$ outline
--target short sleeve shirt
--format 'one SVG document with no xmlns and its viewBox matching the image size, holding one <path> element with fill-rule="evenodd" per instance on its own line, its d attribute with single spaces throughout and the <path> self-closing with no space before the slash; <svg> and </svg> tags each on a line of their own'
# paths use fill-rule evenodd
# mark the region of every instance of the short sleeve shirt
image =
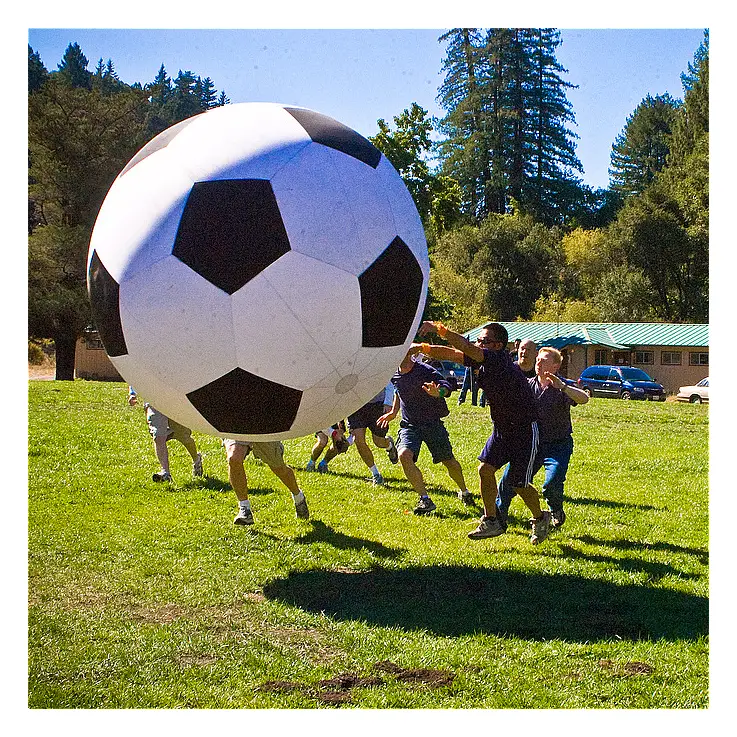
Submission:
<svg viewBox="0 0 737 737">
<path fill-rule="evenodd" d="M 478 385 L 484 392 L 496 430 L 503 433 L 513 433 L 525 429 L 537 420 L 537 415 L 535 398 L 527 379 L 506 349 L 494 350 L 482 348 L 484 359 L 477 364 L 466 355 L 464 363 L 478 369 Z"/>
<path fill-rule="evenodd" d="M 550 386 L 543 387 L 537 377 L 528 380 L 537 402 L 539 436 L 541 442 L 553 442 L 563 440 L 572 435 L 572 427 L 570 409 L 576 403 L 560 390 Z"/>
<path fill-rule="evenodd" d="M 430 396 L 422 387 L 426 382 L 435 382 L 450 392 L 451 386 L 440 373 L 427 364 L 417 360 L 409 372 L 403 373 L 398 370 L 392 377 L 391 382 L 400 398 L 400 407 L 403 420 L 412 425 L 421 425 L 436 421 L 450 414 L 444 398 Z"/>
</svg>

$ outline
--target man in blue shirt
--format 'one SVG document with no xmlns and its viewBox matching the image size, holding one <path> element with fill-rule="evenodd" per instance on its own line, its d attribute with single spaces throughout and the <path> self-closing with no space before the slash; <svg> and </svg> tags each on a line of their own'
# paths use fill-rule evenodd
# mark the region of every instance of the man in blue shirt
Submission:
<svg viewBox="0 0 737 737">
<path fill-rule="evenodd" d="M 506 531 L 496 516 L 496 500 L 497 494 L 496 471 L 509 463 L 510 482 L 532 513 L 530 541 L 536 546 L 548 536 L 551 514 L 541 509 L 538 492 L 532 485 L 532 467 L 536 454 L 538 440 L 537 419 L 534 396 L 526 378 L 507 350 L 508 336 L 506 329 L 500 323 L 489 323 L 480 332 L 475 345 L 438 322 L 426 322 L 420 326 L 419 335 L 435 333 L 448 342 L 450 347 L 421 344 L 419 350 L 440 360 L 453 360 L 478 369 L 478 385 L 484 391 L 494 425 L 492 433 L 478 457 L 481 494 L 484 505 L 484 513 L 476 530 L 468 534 L 471 539 L 481 539 L 501 535 Z"/>
<path fill-rule="evenodd" d="M 466 504 L 472 503 L 472 495 L 467 489 L 461 466 L 454 456 L 448 433 L 442 421 L 449 413 L 445 399 L 451 392 L 451 385 L 440 373 L 416 357 L 416 347 L 408 352 L 391 380 L 396 392 L 391 410 L 380 417 L 376 423 L 386 428 L 401 410 L 402 415 L 397 443 L 398 456 L 405 474 L 420 498 L 413 512 L 419 515 L 428 514 L 437 508 L 428 495 L 423 476 L 416 464 L 423 442 L 428 446 L 434 463 L 442 463 L 459 489 L 458 496 Z"/>
<path fill-rule="evenodd" d="M 553 528 L 564 525 L 566 517 L 563 507 L 564 484 L 573 448 L 572 426 L 570 414 L 570 407 L 588 402 L 588 395 L 577 387 L 568 385 L 556 375 L 563 361 L 562 354 L 554 348 L 544 347 L 539 350 L 535 365 L 536 376 L 528 380 L 537 402 L 539 434 L 539 445 L 532 472 L 533 476 L 541 467 L 545 467 L 545 478 L 542 489 L 543 495 L 551 511 Z M 496 501 L 498 516 L 502 526 L 506 529 L 509 506 L 515 494 L 506 470 L 499 484 L 499 493 Z"/>
</svg>

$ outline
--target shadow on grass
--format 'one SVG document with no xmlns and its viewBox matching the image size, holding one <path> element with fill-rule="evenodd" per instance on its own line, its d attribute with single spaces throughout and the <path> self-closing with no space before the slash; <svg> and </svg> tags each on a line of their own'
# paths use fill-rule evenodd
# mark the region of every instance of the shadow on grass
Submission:
<svg viewBox="0 0 737 737">
<path fill-rule="evenodd" d="M 576 505 L 589 505 L 601 508 L 612 509 L 622 509 L 646 511 L 663 511 L 667 510 L 667 506 L 658 506 L 646 504 L 635 504 L 624 502 L 605 500 L 595 498 L 577 497 L 565 498 L 565 504 Z"/>
<path fill-rule="evenodd" d="M 300 544 L 326 543 L 338 549 L 345 550 L 367 550 L 377 557 L 386 558 L 396 558 L 404 552 L 402 549 L 392 548 L 377 542 L 341 533 L 321 521 L 312 519 L 310 523 L 313 529 L 293 541 Z"/>
<path fill-rule="evenodd" d="M 377 626 L 429 631 L 442 636 L 460 636 L 480 633 L 513 636 L 529 639 L 558 639 L 580 642 L 613 638 L 631 640 L 656 639 L 693 639 L 708 632 L 708 598 L 635 585 L 620 585 L 568 575 L 542 575 L 454 566 L 430 566 L 395 570 L 378 569 L 363 573 L 313 570 L 293 573 L 264 587 L 264 596 L 313 612 L 322 612 L 340 621 L 359 620 Z"/>
<path fill-rule="evenodd" d="M 582 543 L 612 548 L 620 550 L 635 550 L 640 552 L 644 550 L 665 551 L 680 554 L 685 554 L 695 556 L 702 564 L 707 565 L 709 561 L 709 552 L 702 549 L 685 547 L 663 542 L 645 543 L 638 540 L 626 540 L 622 539 L 612 540 L 601 539 L 585 535 L 576 536 L 576 540 Z"/>
</svg>

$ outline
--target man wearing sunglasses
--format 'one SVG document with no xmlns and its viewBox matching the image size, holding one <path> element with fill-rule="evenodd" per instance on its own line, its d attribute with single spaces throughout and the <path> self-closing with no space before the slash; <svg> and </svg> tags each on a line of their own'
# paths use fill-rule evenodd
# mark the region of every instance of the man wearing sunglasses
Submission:
<svg viewBox="0 0 737 737">
<path fill-rule="evenodd" d="M 498 323 L 488 323 L 482 330 L 474 343 L 445 327 L 442 323 L 426 321 L 419 327 L 419 336 L 435 333 L 447 342 L 450 346 L 415 344 L 416 350 L 439 360 L 453 360 L 478 370 L 478 386 L 484 390 L 494 428 L 478 458 L 481 496 L 484 504 L 484 513 L 477 528 L 468 535 L 472 540 L 499 536 L 507 530 L 497 517 L 496 502 L 497 492 L 496 471 L 509 463 L 509 478 L 516 494 L 520 496 L 532 514 L 530 541 L 536 545 L 547 537 L 550 525 L 551 512 L 541 510 L 539 493 L 532 485 L 532 471 L 538 444 L 537 415 L 534 395 L 524 375 L 507 350 L 508 336 L 506 329 Z"/>
</svg>

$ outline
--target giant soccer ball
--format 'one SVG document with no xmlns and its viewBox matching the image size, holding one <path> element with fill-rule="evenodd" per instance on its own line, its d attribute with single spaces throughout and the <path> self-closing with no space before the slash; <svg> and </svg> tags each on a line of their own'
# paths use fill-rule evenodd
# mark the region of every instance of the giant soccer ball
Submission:
<svg viewBox="0 0 737 737">
<path fill-rule="evenodd" d="M 391 163 L 368 140 L 336 120 L 308 109 L 267 103 L 225 105 L 178 123 L 154 138 L 121 171 L 105 198 L 92 234 L 88 260 L 88 285 L 94 320 L 108 355 L 121 376 L 157 409 L 188 427 L 213 435 L 248 440 L 278 440 L 310 434 L 352 413 L 380 391 L 405 355 L 423 313 L 430 266 L 423 229 L 411 197 Z"/>
</svg>

